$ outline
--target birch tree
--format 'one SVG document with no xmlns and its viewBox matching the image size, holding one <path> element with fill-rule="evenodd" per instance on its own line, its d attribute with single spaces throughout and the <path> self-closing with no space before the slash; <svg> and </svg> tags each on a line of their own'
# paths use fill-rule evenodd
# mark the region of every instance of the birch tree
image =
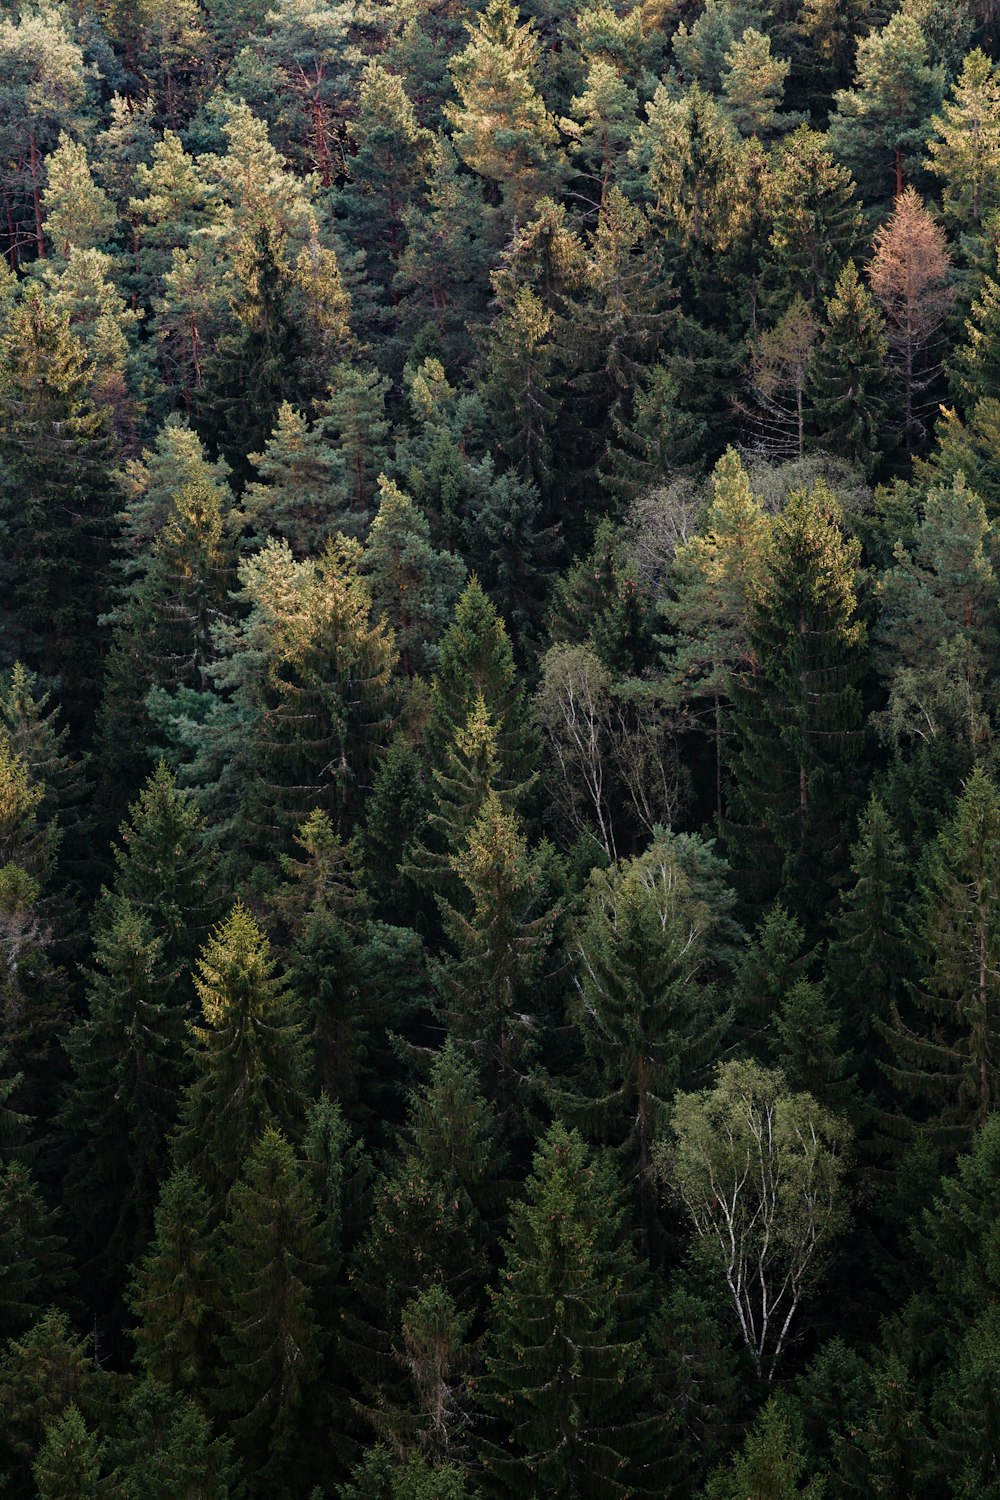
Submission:
<svg viewBox="0 0 1000 1500">
<path fill-rule="evenodd" d="M 843 1182 L 850 1131 L 846 1123 L 819 1105 L 808 1093 L 792 1093 L 782 1073 L 764 1069 L 753 1061 L 735 1060 L 721 1066 L 714 1089 L 675 1096 L 671 1140 L 659 1152 L 659 1171 L 685 1206 L 703 1255 L 723 1273 L 742 1337 L 761 1380 L 769 1384 L 788 1345 L 801 1304 L 822 1274 L 832 1241 L 848 1220 Z"/>
</svg>

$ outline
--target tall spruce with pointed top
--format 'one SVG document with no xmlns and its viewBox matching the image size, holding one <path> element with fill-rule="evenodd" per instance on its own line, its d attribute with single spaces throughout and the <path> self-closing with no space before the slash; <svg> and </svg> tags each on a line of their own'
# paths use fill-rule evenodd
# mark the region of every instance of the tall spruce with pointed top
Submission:
<svg viewBox="0 0 1000 1500">
<path fill-rule="evenodd" d="M 518 679 L 511 643 L 505 626 L 475 576 L 464 589 L 456 605 L 453 619 L 440 640 L 437 671 L 432 684 L 431 711 L 427 734 L 432 753 L 438 761 L 455 732 L 466 724 L 478 694 L 497 727 L 500 761 L 506 775 L 522 772 L 529 748 L 525 728 L 526 716 L 524 690 Z"/>
<path fill-rule="evenodd" d="M 249 1494 L 262 1500 L 287 1500 L 302 1493 L 318 1454 L 308 1435 L 320 1411 L 313 1405 L 325 1339 L 316 1314 L 317 1293 L 325 1273 L 316 1202 L 288 1141 L 275 1129 L 269 1126 L 254 1145 L 232 1191 L 222 1235 L 223 1300 L 219 1346 L 221 1357 L 217 1404 L 229 1417 L 231 1431 L 237 1442 Z"/>
<path fill-rule="evenodd" d="M 863 719 L 859 683 L 865 664 L 865 627 L 858 615 L 856 587 L 861 544 L 843 535 L 839 507 L 823 485 L 793 494 L 768 534 L 764 575 L 750 602 L 748 638 L 756 669 L 733 681 L 731 777 L 725 824 L 735 871 L 757 905 L 778 894 L 796 911 L 812 916 L 821 911 L 842 871 L 853 789 L 852 772 L 861 748 Z"/>
<path fill-rule="evenodd" d="M 527 1085 L 530 1062 L 539 1047 L 538 990 L 561 907 L 552 900 L 542 869 L 530 852 L 516 816 L 505 811 L 497 793 L 491 790 L 452 865 L 462 888 L 458 905 L 439 897 L 443 925 L 451 954 L 439 967 L 440 1009 L 452 1033 L 476 1063 L 488 1097 L 495 1102 L 508 1124 L 523 1118 L 528 1105 Z"/>
<path fill-rule="evenodd" d="M 103 1297 L 115 1297 L 125 1268 L 147 1242 L 181 1088 L 190 1076 L 190 1061 L 184 1049 L 185 1016 L 164 961 L 162 939 L 156 935 L 150 919 L 123 898 L 108 897 L 97 912 L 94 939 L 94 966 L 90 976 L 87 1013 L 76 1022 L 65 1041 L 72 1071 L 59 1119 L 70 1151 L 65 1186 L 67 1201 L 72 1205 L 81 1249 Z"/>
<path fill-rule="evenodd" d="M 910 992 L 916 1013 L 910 1021 L 896 1013 L 888 1041 L 895 1055 L 889 1073 L 899 1092 L 903 1113 L 944 1152 L 962 1148 L 995 1107 L 1000 1081 L 1000 879 L 1000 793 L 991 777 L 978 766 L 967 782 L 954 815 L 926 852 L 918 899 L 921 921 L 918 929 L 920 976 Z"/>
<path fill-rule="evenodd" d="M 310 1060 L 295 1000 L 276 973 L 267 938 L 246 907 L 237 902 L 228 918 L 215 928 L 196 966 L 195 985 L 202 1008 L 202 1024 L 191 1027 L 194 1076 L 183 1097 L 175 1146 L 179 1160 L 193 1165 L 217 1202 L 227 1194 L 241 1165 L 265 1129 L 274 1125 L 296 1140 L 302 1134 Z"/>
<path fill-rule="evenodd" d="M 566 1500 L 640 1496 L 661 1493 L 653 1457 L 663 1437 L 658 1418 L 647 1414 L 644 1398 L 649 1385 L 649 1362 L 639 1338 L 644 1299 L 642 1279 L 629 1239 L 618 1183 L 606 1157 L 590 1154 L 579 1134 L 555 1123 L 538 1145 L 523 1199 L 512 1210 L 503 1271 L 495 1294 L 485 1348 L 484 1373 L 476 1380 L 476 1400 L 490 1420 L 479 1444 L 490 1495 L 523 1495 L 526 1478 L 539 1491 Z"/>
<path fill-rule="evenodd" d="M 217 1306 L 220 1298 L 218 1262 L 209 1197 L 191 1169 L 182 1167 L 171 1173 L 164 1182 L 154 1217 L 154 1233 L 147 1250 L 135 1266 L 127 1301 L 137 1321 L 132 1333 L 138 1361 L 145 1374 L 172 1391 L 187 1393 L 203 1404 L 218 1359 L 215 1344 Z"/>
<path fill-rule="evenodd" d="M 882 318 L 857 273 L 854 261 L 848 261 L 839 275 L 834 294 L 825 305 L 825 327 L 811 367 L 813 441 L 818 446 L 848 459 L 870 476 L 877 468 L 886 445 L 886 422 L 892 404 L 887 360 L 889 351 Z"/>
<path fill-rule="evenodd" d="M 712 987 L 717 915 L 696 885 L 672 841 L 665 837 L 636 859 L 592 873 L 576 946 L 580 1020 L 586 1048 L 596 1069 L 596 1098 L 574 1098 L 571 1109 L 581 1122 L 621 1145 L 631 1181 L 634 1173 L 644 1231 L 648 1238 L 656 1215 L 651 1170 L 651 1148 L 677 1088 L 689 1086 L 718 1050 L 733 1014 Z"/>
</svg>

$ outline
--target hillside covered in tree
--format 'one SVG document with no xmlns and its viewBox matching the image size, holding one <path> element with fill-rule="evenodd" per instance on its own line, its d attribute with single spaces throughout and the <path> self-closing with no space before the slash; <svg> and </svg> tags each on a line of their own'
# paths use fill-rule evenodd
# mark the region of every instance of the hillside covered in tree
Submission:
<svg viewBox="0 0 1000 1500">
<path fill-rule="evenodd" d="M 10 0 L 0 11 L 0 1491 L 8 1500 L 999 1500 L 1000 1470 L 1000 73 L 1000 14 L 989 0 L 351 0 Z"/>
</svg>

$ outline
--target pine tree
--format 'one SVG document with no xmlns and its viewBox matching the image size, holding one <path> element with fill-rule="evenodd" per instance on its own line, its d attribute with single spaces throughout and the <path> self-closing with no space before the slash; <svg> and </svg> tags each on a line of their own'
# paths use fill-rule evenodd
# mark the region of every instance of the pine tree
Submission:
<svg viewBox="0 0 1000 1500">
<path fill-rule="evenodd" d="M 519 219 L 542 196 L 557 186 L 563 163 L 555 125 L 538 91 L 539 44 L 533 22 L 518 25 L 518 13 L 508 0 L 493 0 L 474 24 L 467 24 L 470 41 L 450 65 L 460 103 L 446 108 L 458 154 L 479 175 L 502 189 L 508 216 Z"/>
<path fill-rule="evenodd" d="M 883 323 L 851 260 L 838 276 L 836 288 L 825 309 L 826 324 L 811 367 L 812 423 L 814 442 L 823 449 L 844 456 L 869 476 L 878 468 L 886 443 L 886 429 L 891 403 L 887 366 L 888 346 Z"/>
<path fill-rule="evenodd" d="M 494 1297 L 483 1372 L 476 1385 L 476 1398 L 493 1422 L 481 1449 L 491 1494 L 523 1492 L 526 1474 L 534 1485 L 560 1497 L 639 1495 L 659 1492 L 652 1453 L 660 1436 L 658 1420 L 645 1414 L 643 1398 L 649 1383 L 649 1361 L 636 1335 L 643 1287 L 628 1238 L 617 1184 L 605 1158 L 590 1157 L 579 1135 L 556 1123 L 539 1143 L 523 1199 L 512 1210 L 501 1283 Z"/>
<path fill-rule="evenodd" d="M 296 1003 L 274 970 L 268 941 L 246 907 L 237 902 L 228 918 L 215 928 L 197 964 L 195 983 L 203 1014 L 203 1025 L 192 1027 L 194 1078 L 182 1100 L 176 1148 L 180 1160 L 194 1165 L 216 1200 L 227 1192 L 241 1165 L 264 1130 L 275 1125 L 294 1139 L 301 1136 L 304 1120 L 308 1057 Z"/>
<path fill-rule="evenodd" d="M 929 118 L 940 103 L 944 87 L 944 70 L 929 61 L 927 43 L 918 21 L 907 11 L 899 11 L 881 28 L 858 40 L 853 88 L 837 90 L 834 99 L 836 108 L 830 124 L 830 144 L 835 154 L 852 169 L 866 196 L 886 199 L 893 185 L 897 199 L 903 192 L 907 174 L 917 168 L 918 154 L 929 132 Z"/>
<path fill-rule="evenodd" d="M 996 175 L 1000 172 L 1000 88 L 992 62 L 978 46 L 965 56 L 959 78 L 953 84 L 951 95 L 930 122 L 934 132 L 927 143 L 928 159 L 924 165 L 942 182 L 942 214 L 956 229 L 977 232 L 1000 204 Z"/>
<path fill-rule="evenodd" d="M 739 39 L 733 41 L 725 55 L 722 82 L 723 97 L 738 130 L 744 135 L 765 138 L 781 129 L 780 109 L 791 64 L 788 59 L 771 55 L 771 38 L 749 26 Z"/>
<path fill-rule="evenodd" d="M 114 210 L 106 192 L 94 181 L 85 146 L 62 131 L 57 147 L 46 159 L 47 185 L 42 197 L 46 234 L 58 256 L 68 260 L 72 248 L 104 248 L 112 237 L 115 226 Z"/>
<path fill-rule="evenodd" d="M 268 1127 L 256 1142 L 233 1189 L 223 1233 L 222 1279 L 227 1294 L 222 1316 L 219 1406 L 229 1414 L 251 1495 L 285 1500 L 299 1493 L 310 1466 L 303 1453 L 302 1426 L 319 1372 L 324 1339 L 314 1309 L 323 1271 L 316 1204 L 289 1145 L 279 1131 Z"/>
</svg>

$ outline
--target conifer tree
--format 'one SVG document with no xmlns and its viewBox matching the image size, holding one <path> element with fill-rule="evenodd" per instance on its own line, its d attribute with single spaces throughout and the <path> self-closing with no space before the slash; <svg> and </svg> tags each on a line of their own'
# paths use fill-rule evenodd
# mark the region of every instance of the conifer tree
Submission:
<svg viewBox="0 0 1000 1500">
<path fill-rule="evenodd" d="M 891 403 L 887 365 L 888 347 L 883 323 L 851 260 L 847 262 L 837 279 L 836 288 L 825 309 L 826 324 L 811 365 L 812 427 L 815 441 L 822 448 L 847 458 L 869 476 L 877 469 L 886 444 L 886 429 Z"/>
<path fill-rule="evenodd" d="M 518 25 L 518 11 L 506 0 L 493 0 L 474 25 L 468 23 L 469 43 L 450 65 L 460 102 L 446 111 L 454 132 L 454 144 L 461 158 L 479 175 L 502 190 L 509 217 L 519 218 L 557 184 L 562 164 L 555 124 L 538 91 L 539 44 L 533 22 Z"/>
<path fill-rule="evenodd" d="M 893 188 L 897 199 L 903 191 L 908 173 L 916 168 L 918 153 L 929 133 L 929 118 L 940 103 L 944 88 L 944 68 L 930 64 L 926 38 L 915 16 L 904 10 L 893 15 L 885 26 L 858 40 L 853 88 L 838 90 L 834 97 L 836 109 L 831 119 L 830 144 L 836 155 L 851 168 L 866 194 L 885 199 Z"/>
<path fill-rule="evenodd" d="M 166 1387 L 147 1377 L 134 1387 L 123 1404 L 122 1430 L 109 1444 L 116 1478 L 120 1478 L 126 1493 L 139 1493 L 151 1500 L 229 1500 L 235 1476 L 230 1441 L 214 1436 L 210 1422 L 189 1397 L 178 1397 Z"/>
<path fill-rule="evenodd" d="M 363 522 L 352 502 L 343 454 L 329 437 L 322 422 L 311 423 L 287 401 L 279 407 L 276 424 L 262 453 L 249 455 L 259 477 L 247 485 L 241 498 L 240 515 L 261 547 L 269 537 L 286 541 L 298 561 L 315 554 L 339 532 L 354 535 Z"/>
<path fill-rule="evenodd" d="M 901 433 L 907 451 L 920 444 L 926 432 L 926 413 L 933 404 L 934 383 L 940 370 L 939 350 L 942 330 L 952 305 L 953 291 L 948 282 L 951 259 L 942 230 L 923 207 L 921 199 L 910 187 L 897 196 L 891 219 L 876 231 L 869 274 L 873 294 L 884 312 L 887 338 L 903 398 Z"/>
<path fill-rule="evenodd" d="M 94 967 L 89 988 L 87 1014 L 75 1023 L 65 1042 L 72 1072 L 60 1116 L 72 1153 L 64 1187 L 78 1227 L 79 1242 L 103 1295 L 113 1295 L 124 1267 L 134 1259 L 148 1237 L 180 1091 L 189 1074 L 184 1049 L 184 1013 L 172 996 L 164 964 L 162 940 L 154 935 L 151 922 L 125 899 L 109 898 L 99 912 L 94 937 Z"/>
<path fill-rule="evenodd" d="M 71 1403 L 83 1408 L 89 1414 L 99 1405 L 103 1376 L 95 1371 L 84 1342 L 71 1329 L 68 1315 L 51 1307 L 37 1318 L 22 1339 L 8 1339 L 0 1356 L 0 1397 L 5 1415 L 2 1449 L 6 1481 L 14 1492 L 31 1493 L 30 1465 L 44 1440 L 45 1434 Z"/>
<path fill-rule="evenodd" d="M 787 1405 L 772 1396 L 768 1400 L 747 1435 L 742 1452 L 735 1456 L 730 1465 L 714 1473 L 705 1491 L 705 1500 L 743 1500 L 744 1496 L 768 1496 L 770 1500 L 796 1500 L 797 1496 L 809 1500 L 822 1500 L 825 1482 L 817 1475 L 804 1483 L 806 1467 L 801 1433 L 797 1432 Z"/>
<path fill-rule="evenodd" d="M 865 628 L 857 613 L 856 579 L 860 545 L 841 536 L 839 510 L 826 487 L 795 493 L 773 525 L 768 541 L 764 589 L 751 600 L 749 639 L 758 667 L 734 683 L 732 785 L 727 827 L 741 858 L 735 866 L 742 879 L 752 883 L 755 901 L 777 895 L 809 914 L 826 901 L 826 882 L 838 879 L 844 854 L 844 819 L 851 805 L 851 768 L 859 753 L 862 724 L 858 679 L 864 664 Z"/>
<path fill-rule="evenodd" d="M 11 1160 L 0 1167 L 0 1328 L 7 1337 L 17 1337 L 26 1332 L 55 1301 L 62 1301 L 70 1278 L 70 1258 L 54 1212 L 46 1203 L 30 1169 L 23 1161 Z"/>
<path fill-rule="evenodd" d="M 162 950 L 163 981 L 175 1002 L 185 1009 L 190 989 L 187 976 L 218 907 L 214 856 L 207 842 L 205 823 L 192 800 L 179 789 L 174 775 L 161 760 L 147 780 L 119 831 L 120 843 L 113 846 L 115 865 L 113 893 L 147 921 Z"/>
<path fill-rule="evenodd" d="M 146 1252 L 136 1264 L 129 1292 L 129 1305 L 137 1320 L 132 1332 L 139 1364 L 148 1377 L 174 1392 L 189 1394 L 203 1404 L 217 1358 L 214 1343 L 219 1298 L 217 1250 L 212 1234 L 211 1211 L 208 1196 L 190 1168 L 181 1167 L 165 1178 L 154 1218 L 154 1234 Z"/>
<path fill-rule="evenodd" d="M 454 617 L 440 640 L 437 671 L 432 683 L 431 708 L 427 734 L 432 753 L 440 757 L 449 741 L 466 724 L 477 697 L 481 694 L 486 709 L 496 726 L 501 767 L 505 774 L 518 775 L 527 756 L 523 687 L 518 681 L 510 639 L 505 626 L 475 576 L 464 589 L 455 608 Z"/>
<path fill-rule="evenodd" d="M 229 1415 L 251 1496 L 283 1498 L 298 1494 L 310 1467 L 303 1454 L 302 1426 L 319 1372 L 324 1339 L 315 1314 L 316 1296 L 323 1274 L 316 1203 L 289 1144 L 277 1129 L 267 1128 L 253 1147 L 232 1192 L 223 1233 L 222 1271 L 225 1294 L 219 1350 L 222 1357 L 218 1403 Z"/>
<path fill-rule="evenodd" d="M 996 176 L 1000 170 L 1000 91 L 993 62 L 978 46 L 965 56 L 960 75 L 953 85 L 951 95 L 930 122 L 934 133 L 927 142 L 928 159 L 925 165 L 942 183 L 942 214 L 958 230 L 977 231 L 1000 205 Z"/>
<path fill-rule="evenodd" d="M 829 952 L 829 970 L 844 1020 L 844 1033 L 860 1066 L 861 1082 L 876 1096 L 884 1095 L 884 1084 L 876 1063 L 885 1059 L 884 1035 L 893 1013 L 903 1000 L 907 982 L 912 976 L 912 955 L 904 914 L 907 886 L 907 869 L 902 845 L 882 803 L 874 795 L 861 815 L 857 841 L 852 850 L 852 884 L 842 892 L 836 923 L 836 933 Z"/>
<path fill-rule="evenodd" d="M 927 495 L 922 518 L 908 547 L 897 543 L 893 566 L 885 573 L 881 586 L 883 608 L 876 635 L 882 669 L 889 682 L 889 702 L 877 724 L 884 737 L 905 750 L 912 746 L 930 760 L 947 787 L 982 754 L 989 737 L 988 703 L 993 695 L 989 672 L 1000 627 L 994 571 L 989 552 L 991 532 L 981 499 L 969 489 L 960 473 L 952 485 L 934 486 Z"/>
<path fill-rule="evenodd" d="M 429 524 L 421 512 L 393 481 L 379 475 L 379 506 L 371 527 L 365 551 L 364 570 L 371 583 L 373 611 L 385 618 L 393 630 L 401 670 L 409 675 L 432 668 L 436 660 L 436 645 L 465 579 L 465 570 L 461 558 L 452 553 L 435 550 L 431 544 Z"/>
<path fill-rule="evenodd" d="M 102 1446 L 97 1438 L 88 1428 L 76 1406 L 71 1404 L 48 1430 L 32 1469 L 39 1500 L 97 1500 L 109 1493 L 108 1487 L 101 1482 L 101 1466 Z"/>
<path fill-rule="evenodd" d="M 112 205 L 105 191 L 94 181 L 85 146 L 62 131 L 57 147 L 46 159 L 47 186 L 42 196 L 46 234 L 58 256 L 68 260 L 71 248 L 103 248 L 111 238 L 115 227 L 115 217 Z"/>
<path fill-rule="evenodd" d="M 861 210 L 854 183 L 848 171 L 836 161 L 821 135 L 802 125 L 776 149 L 773 182 L 774 203 L 772 227 L 769 242 L 776 295 L 784 302 L 797 292 L 816 307 L 833 293 L 839 276 L 858 246 L 861 226 Z"/>
<path fill-rule="evenodd" d="M 716 465 L 712 478 L 712 496 L 700 533 L 677 547 L 673 569 L 673 598 L 664 603 L 664 613 L 677 634 L 668 666 L 682 701 L 696 721 L 707 720 L 707 731 L 714 736 L 716 811 L 722 815 L 723 707 L 731 695 L 734 674 L 752 666 L 754 653 L 750 640 L 750 612 L 764 573 L 766 544 L 771 525 L 736 452 L 729 448 Z"/>
<path fill-rule="evenodd" d="M 7 530 L 5 629 L 19 657 L 47 678 L 62 678 L 62 700 L 74 727 L 89 715 L 99 640 L 98 622 L 113 531 L 110 474 L 115 449 L 107 410 L 94 405 L 88 393 L 89 375 L 84 347 L 70 331 L 66 314 L 52 311 L 38 285 L 29 287 L 8 319 L 0 343 L 0 410 L 3 432 L 0 442 L 0 515 Z"/>
<path fill-rule="evenodd" d="M 928 851 L 922 876 L 919 905 L 920 978 L 912 993 L 921 1016 L 909 1024 L 896 1013 L 889 1041 L 896 1056 L 890 1074 L 903 1097 L 904 1110 L 917 1125 L 924 1123 L 939 1148 L 952 1150 L 964 1144 L 993 1108 L 997 1087 L 998 1037 L 995 1022 L 998 959 L 997 883 L 1000 876 L 1000 797 L 991 778 L 978 766 L 970 776 L 955 813 Z"/>
<path fill-rule="evenodd" d="M 534 1485 L 558 1496 L 654 1494 L 658 1488 L 652 1456 L 660 1436 L 658 1421 L 645 1413 L 643 1398 L 649 1382 L 649 1360 L 636 1334 L 643 1288 L 627 1232 L 617 1184 L 606 1159 L 589 1155 L 579 1134 L 554 1124 L 538 1145 L 524 1199 L 512 1209 L 503 1276 L 494 1298 L 483 1373 L 476 1386 L 477 1400 L 494 1422 L 481 1450 L 491 1493 L 512 1494 L 523 1489 L 526 1474 Z"/>
<path fill-rule="evenodd" d="M 532 994 L 543 973 L 559 909 L 549 898 L 546 883 L 513 814 L 505 812 L 497 792 L 490 791 L 452 866 L 463 888 L 460 907 L 440 898 L 442 920 L 452 955 L 440 969 L 441 1008 L 451 1031 L 475 1060 L 488 1097 L 496 1103 L 507 1121 L 525 1114 L 528 1067 L 537 1044 Z"/>
<path fill-rule="evenodd" d="M 245 906 L 237 902 L 228 918 L 214 929 L 197 964 L 195 981 L 204 1023 L 192 1028 L 194 1077 L 183 1098 L 176 1147 L 180 1162 L 192 1163 L 216 1200 L 227 1193 L 238 1171 L 264 1130 L 274 1125 L 296 1140 L 302 1133 L 309 1062 L 297 1005 L 276 972 L 267 939 Z"/>
<path fill-rule="evenodd" d="M 663 838 L 639 858 L 592 873 L 576 948 L 585 1046 L 597 1070 L 598 1097 L 592 1101 L 572 1101 L 580 1118 L 625 1146 L 630 1178 L 634 1169 L 644 1231 L 648 1237 L 655 1219 L 651 1151 L 676 1090 L 687 1085 L 712 1062 L 732 1015 L 712 988 L 713 930 L 718 919 L 692 881 L 671 841 Z"/>
</svg>

